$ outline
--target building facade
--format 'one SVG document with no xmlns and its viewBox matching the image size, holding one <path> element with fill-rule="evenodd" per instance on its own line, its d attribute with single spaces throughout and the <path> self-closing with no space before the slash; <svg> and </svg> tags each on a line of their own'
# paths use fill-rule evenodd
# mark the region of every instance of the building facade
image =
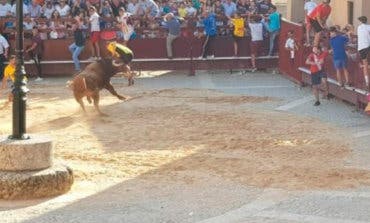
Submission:
<svg viewBox="0 0 370 223">
<path fill-rule="evenodd" d="M 370 20 L 370 0 L 331 0 L 332 13 L 328 21 L 328 25 L 339 25 L 343 27 L 347 24 L 351 24 L 357 26 L 359 23 L 357 18 L 363 15 L 367 16 Z M 288 0 L 287 9 L 287 16 L 288 20 L 295 22 L 300 22 L 304 21 L 304 6 L 305 0 Z M 322 0 L 314 0 L 319 4 Z"/>
</svg>

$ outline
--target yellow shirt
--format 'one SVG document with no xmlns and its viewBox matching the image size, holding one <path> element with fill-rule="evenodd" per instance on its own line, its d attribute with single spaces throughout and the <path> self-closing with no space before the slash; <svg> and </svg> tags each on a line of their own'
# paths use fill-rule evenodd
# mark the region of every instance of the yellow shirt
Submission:
<svg viewBox="0 0 370 223">
<path fill-rule="evenodd" d="M 8 80 L 9 78 L 14 84 L 15 78 L 15 68 L 16 70 L 15 66 L 14 66 L 10 64 L 8 65 L 7 65 L 4 71 L 4 78 Z"/>
<path fill-rule="evenodd" d="M 185 18 L 187 14 L 186 8 L 178 8 L 178 13 L 180 17 Z"/>
<path fill-rule="evenodd" d="M 235 36 L 240 37 L 244 37 L 245 30 L 244 26 L 245 28 L 245 23 L 243 18 L 235 18 L 237 19 L 232 19 L 232 22 L 234 26 L 234 32 L 233 32 Z"/>
</svg>

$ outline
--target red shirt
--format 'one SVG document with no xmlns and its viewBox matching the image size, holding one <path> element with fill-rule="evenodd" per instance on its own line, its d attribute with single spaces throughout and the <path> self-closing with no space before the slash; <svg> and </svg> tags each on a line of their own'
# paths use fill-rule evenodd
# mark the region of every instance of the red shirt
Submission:
<svg viewBox="0 0 370 223">
<path fill-rule="evenodd" d="M 313 53 L 312 53 L 308 56 L 308 60 L 311 62 L 317 63 L 314 65 L 310 65 L 310 68 L 311 74 L 317 73 L 317 72 L 322 70 L 323 68 L 325 59 L 328 55 L 329 54 L 328 51 L 325 51 L 318 55 Z"/>
<path fill-rule="evenodd" d="M 324 19 L 326 20 L 329 16 L 331 12 L 331 8 L 330 5 L 327 5 L 323 3 L 321 3 L 307 16 L 315 21 L 317 16 L 318 16 L 322 19 Z"/>
</svg>

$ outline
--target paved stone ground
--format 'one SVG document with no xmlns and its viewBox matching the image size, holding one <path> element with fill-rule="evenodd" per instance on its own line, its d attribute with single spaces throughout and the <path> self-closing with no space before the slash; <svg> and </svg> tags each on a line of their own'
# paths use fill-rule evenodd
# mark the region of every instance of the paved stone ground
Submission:
<svg viewBox="0 0 370 223">
<path fill-rule="evenodd" d="M 262 189 L 242 187 L 225 182 L 221 185 L 199 188 L 199 197 L 230 196 L 239 196 L 245 198 L 243 204 L 232 210 L 214 210 L 200 207 L 202 202 L 191 204 L 181 204 L 175 202 L 186 196 L 187 191 L 184 187 L 182 194 L 168 194 L 168 200 L 159 200 L 154 197 L 147 197 L 144 203 L 136 203 L 131 206 L 122 206 L 119 201 L 127 199 L 119 196 L 120 191 L 112 190 L 81 201 L 70 202 L 66 197 L 57 198 L 53 202 L 61 205 L 60 209 L 52 210 L 48 213 L 47 203 L 29 202 L 0 203 L 0 222 L 20 222 L 24 223 L 55 222 L 149 222 L 161 222 L 172 223 L 176 222 L 227 223 L 261 222 L 272 223 L 299 223 L 303 222 L 318 223 L 361 223 L 370 222 L 370 188 L 366 187 L 347 190 L 333 191 L 307 191 L 301 192 L 276 189 Z M 354 156 L 349 159 L 346 165 L 370 170 L 370 118 L 362 114 L 352 106 L 337 100 L 324 101 L 320 107 L 313 107 L 314 99 L 309 88 L 301 88 L 277 74 L 257 72 L 241 75 L 237 72 L 231 75 L 226 72 L 215 72 L 211 74 L 200 72 L 193 78 L 182 74 L 169 74 L 153 77 L 159 73 L 154 72 L 137 80 L 137 84 L 147 89 L 190 88 L 216 89 L 229 94 L 279 97 L 282 100 L 246 106 L 255 106 L 269 110 L 278 110 L 303 116 L 310 116 L 346 129 L 355 139 Z M 153 214 L 158 211 L 154 208 L 163 207 L 176 210 L 176 206 L 189 208 L 189 215 L 185 218 L 180 218 L 180 213 L 173 212 L 168 214 L 175 220 L 161 221 Z M 37 216 L 26 220 L 16 221 L 18 214 L 28 214 Z M 103 198 L 102 202 L 94 203 L 94 198 Z M 113 79 L 117 83 L 122 83 L 121 79 Z M 132 185 L 133 189 L 138 186 Z"/>
<path fill-rule="evenodd" d="M 356 142 L 353 146 L 355 156 L 347 162 L 348 166 L 353 166 L 365 169 L 370 169 L 370 117 L 363 114 L 354 107 L 339 100 L 322 100 L 322 105 L 318 107 L 313 106 L 314 100 L 309 87 L 301 88 L 277 74 L 265 73 L 249 73 L 241 76 L 240 71 L 230 75 L 223 72 L 217 72 L 212 74 L 200 73 L 195 77 L 183 82 L 177 82 L 171 74 L 150 82 L 152 88 L 169 87 L 161 85 L 163 78 L 174 87 L 207 88 L 219 90 L 230 94 L 264 96 L 279 97 L 282 101 L 252 105 L 270 109 L 279 110 L 304 116 L 310 116 L 346 129 L 354 137 Z M 313 191 L 296 193 L 287 191 L 273 190 L 262 191 L 254 201 L 247 201 L 245 205 L 236 210 L 228 212 L 216 217 L 200 222 L 205 223 L 216 223 L 221 222 L 230 223 L 253 222 L 296 222 L 331 223 L 346 222 L 351 223 L 370 222 L 370 188 L 360 188 L 360 189 L 341 191 Z"/>
</svg>

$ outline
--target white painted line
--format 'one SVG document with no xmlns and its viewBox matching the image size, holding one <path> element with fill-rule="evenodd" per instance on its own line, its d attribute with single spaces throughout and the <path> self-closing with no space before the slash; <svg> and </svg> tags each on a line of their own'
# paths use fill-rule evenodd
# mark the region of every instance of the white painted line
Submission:
<svg viewBox="0 0 370 223">
<path fill-rule="evenodd" d="M 363 137 L 370 136 L 370 130 L 366 131 L 358 132 L 353 135 L 355 138 L 359 138 Z"/>
<path fill-rule="evenodd" d="M 370 197 L 370 192 L 360 191 L 362 192 L 350 191 L 315 191 L 307 194 L 304 196 L 320 196 L 329 197 L 333 198 L 344 197 L 348 199 L 351 198 L 351 199 L 356 198 L 364 198 L 369 199 Z"/>
<path fill-rule="evenodd" d="M 302 105 L 311 101 L 312 101 L 312 96 L 308 96 L 303 98 L 290 102 L 289 103 L 279 107 L 275 108 L 275 110 L 283 111 L 287 111 L 295 107 Z"/>
<path fill-rule="evenodd" d="M 295 88 L 295 86 L 247 86 L 243 87 L 217 87 L 217 89 L 227 90 L 230 89 L 242 89 L 240 90 L 247 89 L 258 89 L 263 88 L 261 89 L 268 88 L 270 89 L 275 88 Z"/>
<path fill-rule="evenodd" d="M 277 219 L 291 221 L 297 222 L 314 223 L 370 223 L 367 221 L 361 221 L 346 219 L 335 218 L 325 217 L 310 215 L 303 215 L 284 212 L 274 211 L 262 211 L 254 214 L 253 216 L 260 217 Z"/>
</svg>

